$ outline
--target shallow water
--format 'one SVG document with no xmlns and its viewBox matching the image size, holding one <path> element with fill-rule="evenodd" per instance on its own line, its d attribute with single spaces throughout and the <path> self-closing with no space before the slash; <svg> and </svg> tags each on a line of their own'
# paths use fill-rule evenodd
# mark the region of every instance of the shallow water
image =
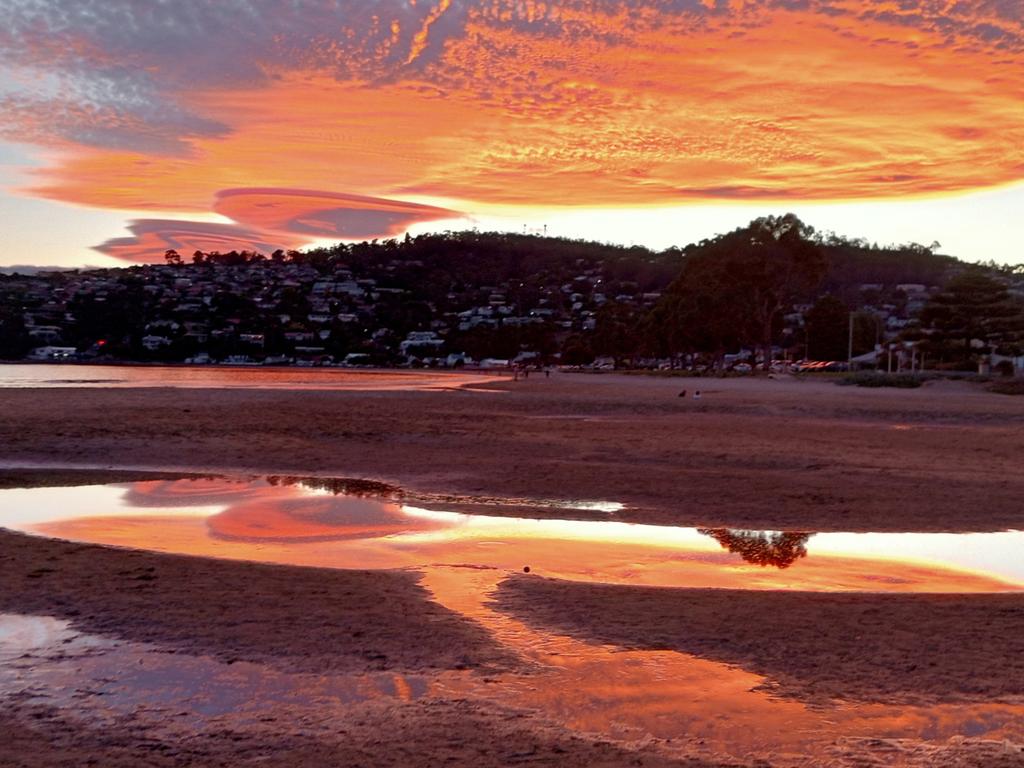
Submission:
<svg viewBox="0 0 1024 768">
<path fill-rule="evenodd" d="M 110 387 L 129 388 L 144 387 L 244 389 L 390 391 L 465 388 L 475 391 L 471 386 L 501 380 L 501 376 L 486 373 L 464 372 L 283 368 L 200 366 L 139 366 L 40 364 L 1 364 L 0 369 L 0 388 Z"/>
<path fill-rule="evenodd" d="M 920 707 L 836 702 L 816 707 L 775 696 L 762 677 L 734 667 L 672 651 L 622 651 L 535 629 L 492 606 L 488 597 L 505 576 L 529 566 L 533 573 L 569 580 L 685 587 L 901 592 L 1012 592 L 1024 590 L 1023 533 L 933 534 L 861 534 L 716 530 L 625 524 L 610 519 L 583 521 L 494 516 L 506 502 L 510 510 L 533 509 L 552 517 L 569 508 L 610 515 L 622 507 L 614 502 L 446 497 L 463 512 L 444 511 L 437 497 L 416 497 L 376 483 L 275 478 L 151 481 L 113 485 L 0 491 L 0 525 L 32 533 L 83 541 L 237 559 L 346 568 L 415 568 L 424 574 L 423 584 L 439 603 L 483 625 L 499 642 L 525 658 L 533 672 L 482 678 L 471 673 L 450 672 L 421 677 L 388 675 L 322 676 L 287 674 L 248 662 L 231 665 L 209 658 L 167 653 L 158 648 L 77 634 L 67 623 L 41 617 L 0 617 L 0 695 L 36 696 L 61 706 L 93 707 L 101 718 L 142 709 L 186 723 L 210 717 L 259 718 L 270 707 L 316 709 L 324 717 L 352 702 L 381 697 L 464 696 L 530 708 L 573 729 L 627 741 L 662 738 L 690 752 L 741 757 L 755 750 L 782 765 L 800 765 L 827 755 L 843 764 L 845 747 L 856 742 L 860 752 L 882 749 L 879 764 L 902 764 L 889 750 L 893 739 L 922 739 L 938 743 L 955 736 L 1024 740 L 1024 708 L 1002 703 Z"/>
<path fill-rule="evenodd" d="M 173 717 L 180 724 L 201 724 L 211 718 L 229 715 L 237 725 L 265 716 L 268 706 L 319 708 L 334 707 L 382 697 L 410 700 L 423 696 L 428 686 L 423 677 L 388 674 L 349 676 L 288 673 L 245 661 L 225 662 L 209 657 L 167 652 L 155 646 L 122 641 L 76 632 L 67 621 L 41 616 L 0 614 L 0 694 L 13 694 L 31 703 L 80 708 L 85 700 L 95 701 L 95 714 L 114 720 L 121 714 L 143 712 L 154 717 Z"/>
<path fill-rule="evenodd" d="M 914 760 L 894 742 L 909 738 L 941 743 L 961 735 L 1020 741 L 1024 738 L 1024 706 L 993 703 L 920 706 L 834 702 L 829 706 L 813 706 L 774 695 L 772 686 L 760 676 L 729 665 L 673 651 L 625 651 L 617 647 L 596 645 L 535 629 L 489 606 L 488 594 L 503 576 L 494 572 L 476 570 L 466 574 L 454 569 L 435 568 L 426 570 L 425 586 L 445 605 L 483 624 L 499 641 L 516 650 L 543 670 L 535 676 L 504 675 L 499 679 L 502 702 L 532 708 L 573 729 L 633 743 L 654 737 L 669 740 L 687 755 L 701 754 L 710 758 L 762 756 L 778 766 L 820 765 L 823 757 L 834 760 L 830 765 L 911 765 Z M 472 677 L 441 677 L 436 690 L 458 695 L 480 692 L 480 683 Z"/>
<path fill-rule="evenodd" d="M 236 480 L 220 478 L 0 491 L 0 523 L 8 528 L 72 540 L 173 552 L 301 565 L 352 568 L 395 568 L 469 564 L 506 572 L 529 567 L 532 573 L 571 580 L 665 586 L 832 591 L 937 592 L 1008 592 L 1024 590 L 1024 532 L 967 533 L 854 533 L 764 532 L 632 524 L 610 520 L 585 521 L 556 519 L 561 509 L 587 510 L 610 515 L 622 506 L 610 501 L 506 500 L 512 510 L 532 509 L 555 520 L 498 515 L 503 500 L 447 497 L 461 512 L 438 511 L 436 497 L 418 498 L 381 484 L 272 477 Z"/>
</svg>

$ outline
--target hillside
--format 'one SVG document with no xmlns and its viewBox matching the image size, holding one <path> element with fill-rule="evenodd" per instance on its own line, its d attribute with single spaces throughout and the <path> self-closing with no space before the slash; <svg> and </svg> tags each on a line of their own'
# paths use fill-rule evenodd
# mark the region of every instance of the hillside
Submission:
<svg viewBox="0 0 1024 768">
<path fill-rule="evenodd" d="M 487 357 L 510 359 L 528 352 L 548 360 L 565 351 L 578 362 L 631 344 L 640 354 L 642 326 L 697 245 L 660 252 L 586 241 L 500 233 L 459 232 L 359 243 L 265 256 L 252 253 L 197 253 L 190 258 L 169 252 L 167 264 L 23 275 L 0 275 L 0 357 L 18 358 L 39 347 L 64 347 L 63 354 L 90 359 L 177 360 L 294 361 L 407 364 L 423 361 L 450 364 Z M 851 310 L 868 307 L 905 320 L 921 307 L 897 288 L 906 283 L 938 288 L 964 264 L 920 246 L 881 248 L 833 237 L 816 241 L 827 262 L 821 283 L 799 299 L 809 304 L 826 292 L 841 298 Z"/>
</svg>

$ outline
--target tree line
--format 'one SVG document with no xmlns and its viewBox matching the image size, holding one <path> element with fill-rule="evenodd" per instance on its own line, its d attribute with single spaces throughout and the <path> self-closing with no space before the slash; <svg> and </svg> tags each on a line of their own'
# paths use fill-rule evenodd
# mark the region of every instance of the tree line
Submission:
<svg viewBox="0 0 1024 768">
<path fill-rule="evenodd" d="M 933 251 L 917 244 L 883 248 L 819 233 L 792 214 L 758 218 L 746 226 L 683 248 L 681 269 L 657 305 L 648 313 L 630 313 L 615 305 L 604 308 L 589 350 L 570 345 L 569 356 L 577 360 L 595 354 L 623 360 L 640 357 L 699 357 L 713 366 L 720 365 L 726 353 L 742 349 L 755 350 L 762 361 L 771 360 L 774 346 L 788 347 L 796 357 L 844 361 L 852 349 L 854 356 L 871 350 L 886 337 L 879 316 L 872 311 L 859 311 L 870 301 L 881 301 L 864 284 L 886 284 L 896 280 L 944 287 L 924 305 L 918 320 L 901 333 L 898 340 L 914 343 L 936 365 L 959 369 L 975 368 L 978 356 L 993 353 L 1011 356 L 1024 354 L 1024 304 L 1008 290 L 1008 281 L 1024 275 L 1024 266 L 968 265 Z M 783 318 L 795 305 L 809 305 L 803 316 L 802 337 L 783 337 Z M 907 301 L 896 292 L 892 301 Z"/>
</svg>

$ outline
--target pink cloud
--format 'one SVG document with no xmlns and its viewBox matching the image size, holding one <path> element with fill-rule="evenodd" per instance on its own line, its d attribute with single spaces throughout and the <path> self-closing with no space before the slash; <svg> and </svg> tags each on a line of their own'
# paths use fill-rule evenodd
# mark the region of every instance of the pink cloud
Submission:
<svg viewBox="0 0 1024 768">
<path fill-rule="evenodd" d="M 368 239 L 402 234 L 413 224 L 461 217 L 460 213 L 449 209 L 375 197 L 285 188 L 246 188 L 224 190 L 219 193 L 213 210 L 248 227 L 314 238 Z"/>
</svg>

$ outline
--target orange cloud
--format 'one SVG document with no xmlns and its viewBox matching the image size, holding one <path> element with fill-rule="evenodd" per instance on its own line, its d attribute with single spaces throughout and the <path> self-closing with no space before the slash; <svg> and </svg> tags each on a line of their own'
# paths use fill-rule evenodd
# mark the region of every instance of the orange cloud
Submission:
<svg viewBox="0 0 1024 768">
<path fill-rule="evenodd" d="M 287 13 L 238 17 L 236 35 L 250 45 L 231 45 L 224 56 L 197 46 L 195 28 L 173 40 L 196 48 L 191 61 L 158 42 L 130 56 L 155 63 L 127 87 L 134 100 L 116 112 L 117 141 L 103 141 L 75 123 L 77 111 L 67 111 L 53 137 L 46 139 L 47 111 L 36 108 L 23 128 L 34 141 L 57 148 L 59 160 L 40 172 L 32 194 L 86 205 L 135 210 L 218 211 L 255 230 L 287 233 L 299 238 L 372 236 L 447 217 L 444 209 L 368 201 L 418 196 L 441 199 L 470 214 L 496 207 L 664 205 L 684 201 L 772 199 L 841 200 L 941 194 L 1011 183 L 1024 176 L 1024 126 L 1019 98 L 1024 85 L 1024 27 L 1016 0 L 860 2 L 841 0 L 699 2 L 695 0 L 579 0 L 563 3 L 437 0 L 416 5 L 383 3 L 332 28 L 328 10 L 310 12 L 317 28 Z M 115 53 L 103 28 L 61 47 L 61 67 L 73 50 L 76 75 Z M 164 99 L 167 109 L 139 106 L 148 98 Z"/>
</svg>

